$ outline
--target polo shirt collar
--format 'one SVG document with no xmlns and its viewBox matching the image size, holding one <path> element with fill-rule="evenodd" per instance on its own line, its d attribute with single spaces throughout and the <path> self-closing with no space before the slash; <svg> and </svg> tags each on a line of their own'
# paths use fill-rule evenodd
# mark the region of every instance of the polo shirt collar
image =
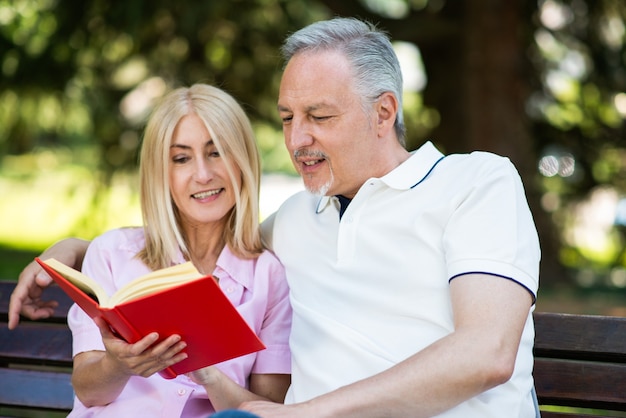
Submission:
<svg viewBox="0 0 626 418">
<path fill-rule="evenodd" d="M 424 181 L 437 164 L 445 157 L 429 140 L 418 149 L 412 152 L 410 157 L 404 162 L 387 174 L 379 179 L 389 187 L 400 190 L 407 190 L 412 188 Z M 334 196 L 322 196 L 317 206 L 316 213 L 320 213 L 331 204 Z"/>
<path fill-rule="evenodd" d="M 419 149 L 413 151 L 408 159 L 386 175 L 379 179 L 389 187 L 401 190 L 407 190 L 416 186 L 427 178 L 427 177 L 437 164 L 445 156 L 429 141 L 422 145 Z"/>
</svg>

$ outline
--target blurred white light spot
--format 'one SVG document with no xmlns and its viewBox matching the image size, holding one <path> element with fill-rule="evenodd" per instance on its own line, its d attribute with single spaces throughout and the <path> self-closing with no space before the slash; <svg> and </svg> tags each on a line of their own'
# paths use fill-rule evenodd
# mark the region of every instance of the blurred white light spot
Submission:
<svg viewBox="0 0 626 418">
<path fill-rule="evenodd" d="M 570 154 L 564 154 L 562 155 L 547 155 L 541 158 L 538 165 L 538 169 L 541 174 L 546 177 L 552 177 L 558 175 L 562 177 L 569 177 L 573 175 L 575 171 L 575 158 Z"/>
<path fill-rule="evenodd" d="M 571 9 L 560 2 L 549 0 L 544 2 L 540 9 L 540 12 L 539 16 L 541 21 L 544 26 L 552 30 L 557 30 L 561 29 L 571 21 L 573 17 Z"/>
<path fill-rule="evenodd" d="M 122 100 L 120 104 L 120 111 L 125 118 L 132 123 L 142 123 L 143 119 L 150 111 L 154 100 L 160 97 L 165 93 L 167 86 L 164 80 L 159 77 L 152 77 L 138 85 L 135 89 L 131 90 Z"/>
<path fill-rule="evenodd" d="M 555 176 L 558 172 L 559 165 L 558 160 L 555 156 L 551 155 L 541 157 L 538 167 L 539 171 L 542 175 L 547 177 L 551 177 Z"/>
<path fill-rule="evenodd" d="M 620 114 L 624 117 L 626 118 L 626 93 L 619 93 L 614 96 L 614 103 L 615 107 Z"/>
<path fill-rule="evenodd" d="M 573 175 L 575 170 L 575 159 L 570 155 L 565 155 L 560 157 L 558 162 L 559 166 L 558 174 L 562 177 L 569 177 Z"/>
<path fill-rule="evenodd" d="M 407 91 L 415 91 L 415 92 L 423 90 L 426 84 L 426 76 L 421 55 L 419 50 L 415 44 L 407 42 L 398 42 L 393 42 L 393 47 L 398 57 L 403 77 L 403 89 Z"/>
<path fill-rule="evenodd" d="M 621 268 L 617 268 L 613 270 L 612 270 L 610 274 L 610 280 L 613 285 L 617 287 L 622 288 L 626 287 L 626 270 L 625 270 Z"/>
<path fill-rule="evenodd" d="M 541 204 L 542 208 L 548 212 L 554 212 L 561 207 L 561 201 L 560 197 L 557 193 L 551 192 L 546 192 L 541 198 Z"/>
</svg>

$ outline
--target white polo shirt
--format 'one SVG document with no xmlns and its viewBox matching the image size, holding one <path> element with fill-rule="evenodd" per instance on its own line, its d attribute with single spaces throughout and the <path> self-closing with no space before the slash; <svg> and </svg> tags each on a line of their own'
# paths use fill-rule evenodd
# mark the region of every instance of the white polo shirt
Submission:
<svg viewBox="0 0 626 418">
<path fill-rule="evenodd" d="M 286 403 L 301 402 L 385 370 L 454 331 L 448 281 L 460 275 L 476 272 L 487 273 L 515 281 L 536 296 L 540 254 L 538 238 L 519 175 L 509 159 L 484 152 L 444 156 L 429 141 L 397 168 L 383 177 L 369 179 L 357 193 L 340 220 L 338 199 L 301 192 L 288 199 L 264 228 L 265 237 L 285 267 L 294 315 L 290 343 L 292 354 L 292 383 Z M 530 314 L 523 333 L 513 376 L 509 381 L 444 413 L 440 417 L 535 417 L 531 398 L 534 328 Z"/>
</svg>

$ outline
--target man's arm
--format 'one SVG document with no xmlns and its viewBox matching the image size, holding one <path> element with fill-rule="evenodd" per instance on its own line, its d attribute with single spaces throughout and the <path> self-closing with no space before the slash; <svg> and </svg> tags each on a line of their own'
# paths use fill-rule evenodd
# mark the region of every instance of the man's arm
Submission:
<svg viewBox="0 0 626 418">
<path fill-rule="evenodd" d="M 243 404 L 244 409 L 265 417 L 395 417 L 430 417 L 452 408 L 464 401 L 507 381 L 512 374 L 521 337 L 532 302 L 532 297 L 526 289 L 512 281 L 488 275 L 474 274 L 457 277 L 450 282 L 455 325 L 455 331 L 400 363 L 383 372 L 303 403 L 284 406 L 269 403 L 255 402 Z"/>
<path fill-rule="evenodd" d="M 57 301 L 45 301 L 41 299 L 42 292 L 51 282 L 51 278 L 46 274 L 38 263 L 31 261 L 20 274 L 18 282 L 11 296 L 9 308 L 9 320 L 8 325 L 9 329 L 13 329 L 18 325 L 20 313 L 25 316 L 32 319 L 38 319 L 50 317 L 57 305 Z M 68 265 L 80 270 L 86 250 L 90 242 L 76 238 L 69 238 L 58 242 L 44 251 L 39 257 L 43 259 L 54 258 Z"/>
</svg>

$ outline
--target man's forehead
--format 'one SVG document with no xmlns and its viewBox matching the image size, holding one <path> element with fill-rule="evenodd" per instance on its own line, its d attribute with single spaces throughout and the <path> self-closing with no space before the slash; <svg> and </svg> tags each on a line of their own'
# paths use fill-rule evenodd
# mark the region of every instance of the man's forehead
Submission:
<svg viewBox="0 0 626 418">
<path fill-rule="evenodd" d="M 290 100 L 282 101 L 281 102 L 280 97 L 277 106 L 278 111 L 290 111 L 299 110 L 307 112 L 313 112 L 317 110 L 336 108 L 338 106 L 328 101 L 319 101 L 309 103 L 305 102 L 300 103 L 296 101 L 292 103 Z"/>
</svg>

